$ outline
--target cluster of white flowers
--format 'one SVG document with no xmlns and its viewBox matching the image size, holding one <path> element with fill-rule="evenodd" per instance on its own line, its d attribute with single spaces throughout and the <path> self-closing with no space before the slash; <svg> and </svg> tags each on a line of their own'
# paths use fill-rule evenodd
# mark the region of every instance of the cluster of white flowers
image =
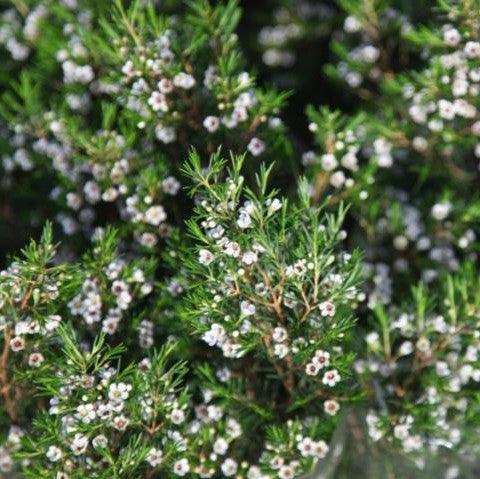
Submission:
<svg viewBox="0 0 480 479">
<path fill-rule="evenodd" d="M 26 141 L 25 135 L 19 134 L 14 134 L 10 141 L 14 149 L 11 154 L 4 154 L 1 159 L 3 168 L 7 175 L 18 169 L 26 172 L 30 171 L 34 168 L 34 164 L 28 151 L 23 146 L 25 145 Z"/>
<path fill-rule="evenodd" d="M 101 369 L 94 375 L 86 375 L 82 377 L 66 377 L 66 382 L 70 386 L 63 388 L 62 395 L 50 399 L 49 415 L 60 416 L 62 425 L 59 433 L 64 439 L 64 443 L 51 444 L 46 451 L 46 457 L 53 463 L 62 463 L 67 469 L 72 462 L 83 461 L 82 456 L 92 454 L 92 461 L 94 461 L 94 451 L 99 448 L 108 448 L 111 440 L 105 435 L 108 430 L 123 432 L 127 431 L 130 421 L 125 403 L 129 397 L 133 386 L 122 382 L 114 383 L 116 371 L 108 366 Z M 105 432 L 92 435 L 85 433 L 84 425 L 98 425 L 103 423 L 107 428 L 100 428 Z"/>
<path fill-rule="evenodd" d="M 134 303 L 134 299 L 143 297 L 151 293 L 153 287 L 151 283 L 146 280 L 144 272 L 138 268 L 131 272 L 126 272 L 126 264 L 123 260 L 117 259 L 107 265 L 104 269 L 104 276 L 98 277 L 91 277 L 88 272 L 81 288 L 81 292 L 72 298 L 68 305 L 70 312 L 73 316 L 80 316 L 89 327 L 101 322 L 102 331 L 111 335 L 117 331 L 121 320 L 125 313 Z M 152 342 L 141 335 L 141 343 L 145 345 Z"/>
<path fill-rule="evenodd" d="M 425 151 L 429 147 L 428 138 L 442 132 L 443 128 L 448 128 L 448 123 L 457 119 L 465 123 L 473 138 L 477 135 L 478 126 L 476 120 L 477 109 L 475 105 L 475 99 L 478 91 L 480 78 L 477 62 L 473 62 L 466 56 L 464 51 L 459 50 L 455 52 L 440 58 L 445 71 L 441 84 L 443 87 L 442 92 L 443 96 L 434 101 L 431 98 L 431 93 L 425 89 L 417 91 L 414 85 L 405 85 L 404 90 L 404 96 L 411 104 L 409 111 L 410 116 L 415 123 L 425 128 L 418 128 L 418 134 L 415 138 L 414 145 L 419 152 Z M 480 146 L 475 152 L 480 155 Z"/>
<path fill-rule="evenodd" d="M 111 161 L 108 166 L 103 157 L 101 161 L 94 161 L 78 166 L 72 166 L 72 149 L 68 147 L 62 150 L 66 153 L 60 156 L 54 149 L 54 165 L 62 176 L 66 176 L 73 182 L 74 190 L 62 192 L 59 187 L 52 191 L 52 197 L 64 196 L 67 207 L 75 212 L 80 222 L 89 231 L 97 216 L 96 208 L 103 202 L 115 204 L 121 219 L 131 224 L 135 237 L 140 244 L 149 247 L 156 245 L 159 236 L 164 237 L 169 234 L 170 228 L 166 221 L 167 214 L 163 205 L 153 201 L 163 199 L 164 195 L 175 196 L 180 188 L 180 182 L 172 175 L 161 177 L 161 183 L 153 190 L 149 179 L 142 185 L 142 178 L 147 178 L 146 174 L 156 175 L 154 163 L 149 154 L 142 157 L 139 151 L 127 148 L 125 138 L 114 131 L 101 130 L 93 141 L 102 145 Z M 69 215 L 59 216 L 66 234 L 78 231 L 76 220 Z M 61 128 L 56 134 L 61 143 L 64 139 Z M 44 149 L 47 156 L 50 150 Z M 133 178 L 141 181 L 132 181 Z"/>
<path fill-rule="evenodd" d="M 328 183 L 335 189 L 340 189 L 345 188 L 350 189 L 356 185 L 354 176 L 359 168 L 359 152 L 362 138 L 365 134 L 360 130 L 356 132 L 349 130 L 345 132 L 341 131 L 337 132 L 334 139 L 329 137 L 327 146 L 328 150 L 319 156 L 312 150 L 305 152 L 302 157 L 302 162 L 304 166 L 312 168 L 319 167 L 327 176 Z M 314 135 L 323 127 L 314 121 L 309 124 L 309 129 Z"/>
<path fill-rule="evenodd" d="M 49 12 L 45 2 L 41 1 L 25 15 L 21 15 L 19 11 L 15 8 L 8 8 L 2 12 L 0 19 L 0 44 L 5 46 L 6 49 L 10 54 L 13 60 L 21 62 L 26 60 L 29 56 L 31 51 L 30 45 L 36 42 L 39 36 L 39 25 L 47 16 Z"/>
<path fill-rule="evenodd" d="M 210 243 L 209 247 L 200 249 L 198 255 L 198 263 L 211 268 L 221 268 L 226 280 L 212 292 L 213 305 L 221 303 L 225 294 L 239 299 L 236 307 L 232 304 L 233 309 L 219 321 L 212 318 L 207 310 L 205 310 L 204 322 L 205 326 L 202 337 L 207 344 L 221 348 L 225 357 L 242 357 L 241 339 L 258 334 L 257 329 L 252 327 L 252 317 L 258 323 L 258 305 L 267 301 L 271 292 L 266 282 L 267 277 L 275 277 L 271 272 L 265 271 L 262 259 L 269 246 L 252 241 L 249 248 L 243 249 L 239 242 L 230 240 L 226 235 L 227 231 L 234 233 L 228 223 L 220 223 L 221 216 L 217 216 L 217 212 L 222 214 L 223 206 L 204 202 L 202 206 L 206 212 L 206 217 L 201 224 Z M 261 215 L 271 219 L 281 208 L 282 202 L 275 198 L 260 206 L 249 200 L 236 207 L 232 200 L 228 206 L 228 212 L 241 234 L 255 237 L 255 220 L 261 221 Z M 271 354 L 280 359 L 285 359 L 293 346 L 293 351 L 297 351 L 305 341 L 302 337 L 293 338 L 292 345 L 284 327 L 279 324 L 271 329 L 271 337 L 273 341 Z M 288 278 L 301 277 L 306 281 L 307 275 L 313 274 L 315 267 L 313 262 L 302 259 L 284 268 L 283 274 Z M 327 300 L 318 303 L 316 308 L 312 308 L 312 318 L 315 309 L 319 320 L 323 317 L 334 318 L 336 310 L 335 304 Z M 299 302 L 295 293 L 285 291 L 282 302 L 287 308 L 294 309 Z M 239 290 L 241 282 L 258 276 L 251 293 L 244 297 Z M 323 284 L 326 289 L 333 276 L 325 278 Z M 240 323 L 231 321 L 236 317 L 240 318 Z M 229 190 L 233 193 L 235 189 L 233 185 Z M 260 315 L 265 313 L 262 306 Z"/>
<path fill-rule="evenodd" d="M 291 68 L 301 57 L 298 45 L 302 45 L 302 41 L 316 39 L 328 34 L 334 12 L 330 5 L 308 1 L 298 2 L 294 1 L 282 2 L 281 7 L 274 10 L 273 16 L 276 23 L 261 28 L 258 34 L 258 42 L 262 50 L 262 59 L 265 65 L 275 68 Z"/>
<path fill-rule="evenodd" d="M 283 0 L 272 7 L 273 19 L 257 33 L 264 66 L 260 76 L 265 88 L 244 67 L 236 30 L 239 16 L 236 2 L 193 1 L 178 10 L 153 0 L 112 7 L 80 0 L 18 2 L 0 12 L 0 54 L 7 64 L 0 83 L 15 79 L 2 98 L 0 134 L 0 226 L 15 223 L 17 213 L 29 235 L 48 215 L 56 218 L 64 246 L 56 256 L 49 225 L 40 244 L 32 243 L 0 275 L 0 424 L 0 475 L 51 477 L 178 477 L 269 479 L 292 479 L 309 472 L 318 460 L 341 454 L 331 441 L 346 408 L 359 402 L 370 408 L 365 422 L 370 438 L 409 454 L 423 467 L 422 453 L 462 452 L 479 458 L 480 450 L 470 426 L 478 427 L 480 375 L 478 245 L 480 130 L 480 49 L 478 19 L 471 2 L 442 2 L 440 26 L 422 26 L 426 12 L 417 11 L 411 20 L 391 6 L 394 2 L 343 2 L 335 9 L 327 2 Z M 326 37 L 332 45 L 315 58 L 335 58 L 336 65 L 326 65 L 324 76 L 351 87 L 347 99 L 351 115 L 326 107 L 307 107 L 308 130 L 300 134 L 291 119 L 300 104 L 281 112 L 286 96 L 267 85 L 305 85 L 293 101 L 311 100 L 305 73 L 316 67 L 305 52 Z M 52 201 L 25 207 L 39 184 Z M 192 200 L 182 193 L 181 175 L 187 176 Z M 92 242 L 93 248 L 78 261 L 79 254 Z M 449 468 L 445 477 L 453 479 L 460 474 Z M 279 188 L 268 192 L 269 181 Z"/>
<path fill-rule="evenodd" d="M 54 336 L 56 330 L 62 321 L 62 317 L 57 314 L 47 314 L 48 305 L 57 300 L 61 293 L 61 283 L 57 274 L 46 275 L 41 271 L 32 270 L 31 266 L 22 261 L 14 262 L 6 269 L 0 272 L 0 280 L 2 288 L 2 293 L 0 297 L 0 332 L 9 332 L 9 340 L 5 347 L 25 358 L 29 368 L 39 368 L 45 360 L 44 355 L 41 350 L 43 340 L 50 339 Z M 32 311 L 33 304 L 38 311 L 45 309 L 45 314 L 41 321 Z M 12 307 L 17 314 L 12 316 Z M 30 282 L 26 281 L 28 277 Z"/>
<path fill-rule="evenodd" d="M 344 45 L 346 53 L 342 53 L 340 61 L 335 65 L 337 75 L 346 82 L 349 87 L 356 89 L 369 84 L 377 84 L 390 73 L 389 69 L 392 63 L 393 51 L 392 45 L 401 43 L 402 36 L 410 30 L 412 26 L 408 17 L 392 7 L 386 6 L 382 8 L 378 8 L 374 19 L 370 14 L 368 9 L 358 9 L 361 18 L 353 14 L 345 17 L 342 31 L 338 33 L 337 37 Z"/>
<path fill-rule="evenodd" d="M 265 449 L 263 456 L 260 462 L 264 471 L 268 471 L 267 477 L 283 479 L 291 479 L 297 476 L 304 470 L 309 468 L 313 461 L 325 458 L 329 452 L 329 446 L 324 440 L 315 438 L 304 425 L 297 421 L 290 420 L 286 422 L 283 433 L 287 435 L 282 442 L 267 443 Z M 288 446 L 283 442 L 288 440 Z M 258 479 L 258 475 L 252 479 Z"/>
<path fill-rule="evenodd" d="M 141 57 L 139 57 L 139 45 L 122 46 L 124 63 L 121 69 L 122 74 L 121 81 L 123 87 L 121 100 L 125 106 L 139 114 L 142 119 L 137 126 L 142 129 L 152 126 L 156 137 L 161 143 L 168 144 L 181 141 L 186 127 L 201 129 L 210 134 L 215 134 L 221 127 L 229 130 L 250 128 L 253 132 L 260 123 L 265 123 L 266 118 L 259 119 L 257 115 L 258 99 L 252 80 L 247 72 L 239 72 L 236 79 L 235 97 L 226 102 L 222 100 L 227 94 L 220 89 L 223 88 L 218 66 L 208 65 L 205 71 L 182 71 L 178 72 L 178 68 L 192 70 L 173 51 L 171 45 L 172 29 L 167 29 L 161 36 L 141 46 Z M 262 154 L 266 147 L 264 141 L 252 136 L 247 142 L 249 151 L 255 156 Z M 207 111 L 198 112 L 198 99 L 199 95 L 206 96 L 204 100 Z M 196 117 L 202 115 L 200 123 Z"/>
<path fill-rule="evenodd" d="M 419 321 L 415 314 L 401 313 L 389 323 L 389 340 L 396 346 L 391 350 L 385 349 L 379 334 L 375 331 L 368 334 L 366 338 L 370 354 L 367 360 L 359 359 L 354 366 L 360 375 L 380 375 L 384 384 L 383 389 L 389 397 L 400 397 L 419 405 L 423 408 L 393 417 L 371 411 L 367 419 L 370 435 L 375 441 L 386 436 L 392 440 L 397 441 L 407 453 L 427 448 L 435 452 L 441 447 L 456 448 L 469 433 L 461 426 L 466 409 L 472 406 L 471 391 L 477 389 L 480 381 L 480 345 L 478 332 L 473 321 L 458 311 L 447 311 L 447 316 L 434 313 Z M 423 392 L 419 396 L 409 391 L 410 381 L 407 374 L 405 379 L 400 379 L 408 371 L 418 370 Z M 424 424 L 435 424 L 435 433 L 431 434 Z"/>
<path fill-rule="evenodd" d="M 21 444 L 21 440 L 25 433 L 19 426 L 12 425 L 8 431 L 5 441 L 2 441 L 2 446 L 0 446 L 0 473 L 5 474 L 5 478 L 9 474 L 13 473 L 14 467 L 14 463 L 13 454 L 19 450 Z"/>
</svg>

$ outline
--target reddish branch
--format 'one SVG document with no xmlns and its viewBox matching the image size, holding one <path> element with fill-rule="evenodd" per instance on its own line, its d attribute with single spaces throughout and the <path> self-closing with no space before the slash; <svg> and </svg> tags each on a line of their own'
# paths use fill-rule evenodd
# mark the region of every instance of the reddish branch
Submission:
<svg viewBox="0 0 480 479">
<path fill-rule="evenodd" d="M 8 367 L 10 348 L 10 342 L 12 335 L 10 327 L 6 327 L 4 333 L 4 341 L 3 350 L 0 359 L 0 384 L 1 388 L 0 391 L 5 403 L 7 413 L 12 421 L 12 422 L 16 422 L 17 418 L 16 399 L 12 385 L 10 381 Z"/>
</svg>

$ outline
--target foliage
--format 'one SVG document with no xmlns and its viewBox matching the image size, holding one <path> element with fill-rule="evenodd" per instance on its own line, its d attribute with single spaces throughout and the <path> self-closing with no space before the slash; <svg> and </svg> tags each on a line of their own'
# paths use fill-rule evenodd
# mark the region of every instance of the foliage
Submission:
<svg viewBox="0 0 480 479">
<path fill-rule="evenodd" d="M 0 477 L 79 478 L 235 477 L 248 479 L 289 478 L 311 474 L 334 478 L 339 475 L 469 477 L 477 456 L 480 410 L 480 310 L 478 269 L 480 29 L 478 0 L 393 0 L 329 1 L 151 0 L 12 0 L 0 8 L 0 215 L 2 266 L 0 285 Z"/>
</svg>

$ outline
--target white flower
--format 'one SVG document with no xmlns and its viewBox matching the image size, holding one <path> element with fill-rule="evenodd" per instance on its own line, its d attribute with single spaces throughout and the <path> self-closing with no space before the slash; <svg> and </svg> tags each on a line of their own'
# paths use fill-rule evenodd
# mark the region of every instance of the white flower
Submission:
<svg viewBox="0 0 480 479">
<path fill-rule="evenodd" d="M 215 257 L 213 253 L 206 249 L 201 249 L 199 252 L 199 262 L 204 265 L 207 266 L 214 261 Z"/>
<path fill-rule="evenodd" d="M 163 454 L 162 451 L 156 448 L 151 448 L 147 454 L 145 458 L 145 459 L 152 467 L 156 467 L 157 466 L 161 463 Z"/>
<path fill-rule="evenodd" d="M 438 106 L 439 112 L 440 117 L 447 120 L 452 120 L 455 116 L 455 108 L 453 103 L 449 101 L 444 99 L 440 99 L 438 102 Z"/>
<path fill-rule="evenodd" d="M 45 329 L 49 332 L 53 331 L 57 328 L 60 323 L 62 319 L 61 316 L 57 315 L 51 315 L 47 317 L 47 320 L 45 324 Z"/>
<path fill-rule="evenodd" d="M 340 408 L 340 407 L 339 403 L 335 400 L 326 400 L 324 403 L 324 411 L 328 414 L 332 416 L 336 415 Z"/>
<path fill-rule="evenodd" d="M 121 415 L 115 417 L 112 422 L 112 426 L 116 429 L 120 431 L 125 431 L 129 423 L 129 421 L 125 416 Z"/>
<path fill-rule="evenodd" d="M 237 242 L 231 241 L 226 241 L 222 246 L 225 253 L 229 256 L 234 257 L 238 257 L 240 254 L 240 246 Z"/>
<path fill-rule="evenodd" d="M 175 462 L 173 468 L 173 472 L 177 475 L 181 476 L 185 476 L 190 470 L 190 465 L 187 459 L 183 458 Z"/>
<path fill-rule="evenodd" d="M 214 322 L 211 326 L 210 330 L 206 332 L 202 335 L 202 339 L 210 346 L 221 345 L 225 342 L 225 329 L 220 325 Z"/>
<path fill-rule="evenodd" d="M 412 145 L 415 150 L 419 152 L 425 152 L 428 148 L 429 145 L 427 139 L 424 139 L 426 138 L 419 136 L 415 136 L 412 141 Z"/>
<path fill-rule="evenodd" d="M 44 357 L 41 353 L 37 352 L 30 354 L 28 361 L 29 366 L 34 367 L 39 367 L 44 361 Z"/>
<path fill-rule="evenodd" d="M 179 409 L 173 409 L 170 415 L 170 419 L 172 423 L 177 425 L 183 423 L 185 419 L 185 414 L 183 410 Z"/>
<path fill-rule="evenodd" d="M 267 202 L 268 206 L 268 213 L 271 214 L 277 211 L 282 208 L 282 203 L 279 199 L 275 198 L 269 202 Z"/>
<path fill-rule="evenodd" d="M 365 62 L 369 63 L 373 63 L 379 58 L 380 54 L 380 50 L 372 45 L 366 45 L 361 49 L 360 54 L 361 52 L 361 57 Z"/>
<path fill-rule="evenodd" d="M 410 341 L 404 341 L 400 346 L 398 352 L 400 356 L 405 356 L 410 354 L 413 353 L 414 349 L 413 343 Z"/>
<path fill-rule="evenodd" d="M 135 76 L 136 72 L 133 62 L 129 60 L 123 65 L 121 70 L 124 75 L 130 78 L 134 76 Z"/>
<path fill-rule="evenodd" d="M 351 15 L 346 17 L 344 23 L 343 27 L 346 33 L 354 33 L 358 32 L 361 28 L 362 25 L 360 21 L 354 16 Z"/>
<path fill-rule="evenodd" d="M 327 154 L 323 154 L 321 157 L 321 162 L 322 168 L 326 171 L 332 171 L 338 166 L 338 162 L 333 154 L 329 153 Z"/>
<path fill-rule="evenodd" d="M 145 222 L 154 226 L 158 226 L 161 223 L 167 219 L 167 215 L 162 205 L 155 205 L 148 208 L 144 215 L 144 220 Z"/>
<path fill-rule="evenodd" d="M 223 455 L 227 452 L 229 445 L 228 443 L 224 438 L 220 437 L 215 440 L 213 447 L 213 451 L 217 454 L 219 455 Z"/>
<path fill-rule="evenodd" d="M 218 117 L 214 116 L 207 116 L 204 120 L 202 125 L 206 128 L 208 132 L 213 133 L 218 130 L 218 129 L 220 125 L 220 121 Z"/>
<path fill-rule="evenodd" d="M 450 28 L 444 31 L 443 37 L 444 41 L 448 46 L 453 47 L 457 46 L 460 42 L 461 40 L 461 36 L 458 30 L 454 28 Z"/>
<path fill-rule="evenodd" d="M 263 479 L 264 477 L 260 469 L 256 466 L 251 466 L 248 470 L 247 475 L 247 479 Z"/>
<path fill-rule="evenodd" d="M 340 375 L 336 369 L 334 369 L 328 371 L 324 373 L 322 380 L 322 383 L 331 387 L 335 386 L 341 379 Z"/>
<path fill-rule="evenodd" d="M 79 455 L 83 454 L 86 450 L 88 446 L 88 437 L 80 433 L 77 433 L 73 438 L 70 447 L 74 455 Z"/>
<path fill-rule="evenodd" d="M 247 148 L 253 156 L 258 156 L 262 154 L 264 152 L 265 148 L 265 143 L 261 140 L 255 137 L 253 137 L 250 141 L 247 146 Z"/>
<path fill-rule="evenodd" d="M 240 307 L 242 315 L 246 316 L 250 316 L 255 314 L 256 310 L 255 306 L 251 303 L 245 300 L 241 302 Z"/>
<path fill-rule="evenodd" d="M 16 336 L 10 340 L 10 346 L 12 350 L 12 351 L 17 352 L 23 350 L 25 346 L 25 340 L 20 336 Z"/>
<path fill-rule="evenodd" d="M 90 180 L 85 183 L 83 190 L 86 199 L 90 204 L 94 204 L 99 202 L 101 198 L 101 191 L 99 186 L 98 183 L 92 180 Z"/>
<path fill-rule="evenodd" d="M 313 456 L 320 459 L 325 457 L 327 454 L 329 450 L 328 445 L 322 440 L 314 442 L 312 456 Z"/>
<path fill-rule="evenodd" d="M 177 87 L 185 89 L 191 89 L 195 84 L 195 80 L 193 76 L 183 72 L 179 72 L 173 79 L 173 84 Z"/>
<path fill-rule="evenodd" d="M 157 139 L 162 142 L 166 144 L 173 143 L 176 139 L 176 132 L 174 128 L 169 126 L 165 126 L 161 124 L 158 124 L 155 129 L 155 134 Z"/>
<path fill-rule="evenodd" d="M 450 202 L 446 201 L 445 202 L 437 203 L 432 207 L 431 211 L 431 215 L 435 220 L 440 221 L 446 219 L 450 212 L 452 208 L 452 204 Z"/>
<path fill-rule="evenodd" d="M 365 340 L 370 347 L 374 347 L 378 344 L 379 338 L 379 334 L 375 331 L 369 333 L 365 336 Z"/>
<path fill-rule="evenodd" d="M 61 459 L 62 455 L 62 453 L 61 449 L 56 446 L 49 446 L 49 447 L 46 454 L 47 458 L 52 462 L 57 462 Z"/>
<path fill-rule="evenodd" d="M 313 451 L 313 446 L 314 444 L 311 438 L 307 437 L 303 437 L 299 443 L 298 441 L 297 447 L 303 457 L 308 457 L 312 455 Z"/>
<path fill-rule="evenodd" d="M 316 365 L 321 369 L 329 366 L 330 362 L 330 353 L 322 350 L 317 350 L 315 353 L 314 357 L 312 359 L 312 363 Z"/>
<path fill-rule="evenodd" d="M 179 181 L 173 176 L 167 176 L 162 182 L 162 186 L 163 190 L 165 193 L 173 196 L 177 194 L 181 186 Z"/>
<path fill-rule="evenodd" d="M 316 364 L 312 362 L 306 364 L 305 369 L 306 374 L 312 376 L 316 376 L 318 373 L 320 369 L 320 367 Z"/>
<path fill-rule="evenodd" d="M 355 152 L 353 151 L 349 151 L 342 157 L 341 162 L 341 163 L 343 167 L 352 171 L 357 171 L 358 167 L 358 160 Z"/>
<path fill-rule="evenodd" d="M 117 401 L 122 401 L 126 400 L 129 396 L 129 392 L 132 387 L 122 382 L 120 383 L 114 383 L 110 384 L 108 396 L 110 400 Z"/>
<path fill-rule="evenodd" d="M 273 331 L 272 338 L 274 342 L 280 343 L 286 340 L 288 335 L 286 329 L 282 327 L 275 327 Z"/>
<path fill-rule="evenodd" d="M 229 437 L 233 439 L 240 437 L 242 433 L 242 429 L 240 425 L 235 419 L 231 418 L 227 420 L 227 424 L 226 431 Z"/>
<path fill-rule="evenodd" d="M 292 479 L 294 476 L 294 470 L 292 466 L 290 465 L 285 465 L 281 466 L 278 473 L 278 477 L 281 479 Z"/>
<path fill-rule="evenodd" d="M 289 350 L 288 346 L 287 346 L 284 344 L 276 344 L 274 347 L 274 353 L 278 358 L 282 359 L 288 354 Z"/>
<path fill-rule="evenodd" d="M 94 78 L 94 73 L 93 68 L 89 65 L 79 65 L 70 60 L 68 60 L 62 63 L 62 67 L 64 76 L 64 83 L 69 84 L 76 83 L 87 84 L 91 82 Z"/>
<path fill-rule="evenodd" d="M 237 472 L 238 466 L 237 462 L 231 458 L 227 458 L 221 465 L 221 469 L 223 473 L 226 477 L 232 476 Z"/>
<path fill-rule="evenodd" d="M 173 89 L 173 85 L 172 81 L 166 78 L 162 78 L 158 83 L 157 86 L 161 93 L 167 94 L 171 92 Z"/>
<path fill-rule="evenodd" d="M 407 453 L 421 449 L 423 447 L 423 443 L 421 437 L 418 435 L 413 435 L 415 436 L 410 436 L 406 438 L 403 442 L 403 447 L 404 449 Z"/>
<path fill-rule="evenodd" d="M 473 41 L 469 41 L 465 44 L 464 51 L 467 58 L 479 58 L 480 56 L 480 43 L 478 42 Z"/>
<path fill-rule="evenodd" d="M 94 448 L 99 449 L 99 448 L 104 449 L 108 446 L 108 440 L 106 436 L 102 434 L 98 434 L 100 435 L 95 436 L 92 441 L 92 444 Z"/>
<path fill-rule="evenodd" d="M 258 254 L 252 251 L 248 251 L 244 253 L 242 257 L 242 261 L 245 265 L 249 266 L 257 262 L 258 258 Z"/>
<path fill-rule="evenodd" d="M 335 314 L 336 310 L 335 306 L 332 302 L 328 301 L 323 301 L 325 302 L 320 303 L 318 307 L 319 307 L 322 316 L 326 317 L 327 316 L 333 317 Z"/>
<path fill-rule="evenodd" d="M 475 121 L 471 126 L 471 130 L 474 135 L 479 136 L 480 136 L 480 121 Z"/>
<path fill-rule="evenodd" d="M 82 199 L 80 195 L 76 193 L 70 192 L 66 194 L 66 200 L 68 207 L 74 210 L 79 210 L 82 204 Z"/>
<path fill-rule="evenodd" d="M 270 462 L 270 466 L 274 469 L 279 469 L 284 463 L 285 462 L 283 457 L 276 455 L 268 462 Z"/>
<path fill-rule="evenodd" d="M 237 225 L 242 229 L 244 229 L 248 228 L 252 226 L 252 221 L 250 215 L 244 212 L 241 212 L 237 221 Z"/>
<path fill-rule="evenodd" d="M 343 171 L 340 170 L 335 172 L 331 175 L 329 182 L 333 187 L 338 189 L 338 188 L 342 187 L 346 180 L 346 179 L 345 175 Z"/>
<path fill-rule="evenodd" d="M 151 106 L 152 110 L 156 112 L 158 111 L 167 112 L 169 108 L 164 94 L 154 90 L 148 100 L 148 104 Z"/>
<path fill-rule="evenodd" d="M 82 421 L 83 423 L 88 424 L 93 421 L 96 417 L 96 412 L 95 412 L 93 404 L 89 403 L 85 404 L 82 404 L 77 407 L 77 412 L 76 417 Z"/>
</svg>

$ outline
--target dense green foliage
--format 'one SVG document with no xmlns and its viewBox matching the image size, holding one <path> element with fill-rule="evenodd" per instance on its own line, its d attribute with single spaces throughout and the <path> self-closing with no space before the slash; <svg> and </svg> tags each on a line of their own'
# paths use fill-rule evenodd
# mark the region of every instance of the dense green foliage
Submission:
<svg viewBox="0 0 480 479">
<path fill-rule="evenodd" d="M 176 1 L 10 0 L 0 7 L 0 258 L 4 268 L 0 275 L 0 476 L 37 479 L 221 477 L 289 479 L 316 471 L 322 477 L 368 474 L 370 478 L 432 475 L 448 479 L 478 477 L 474 464 L 480 454 L 480 281 L 478 271 L 480 203 L 480 0 L 362 0 Z M 352 452 L 352 440 L 363 446 Z"/>
</svg>

